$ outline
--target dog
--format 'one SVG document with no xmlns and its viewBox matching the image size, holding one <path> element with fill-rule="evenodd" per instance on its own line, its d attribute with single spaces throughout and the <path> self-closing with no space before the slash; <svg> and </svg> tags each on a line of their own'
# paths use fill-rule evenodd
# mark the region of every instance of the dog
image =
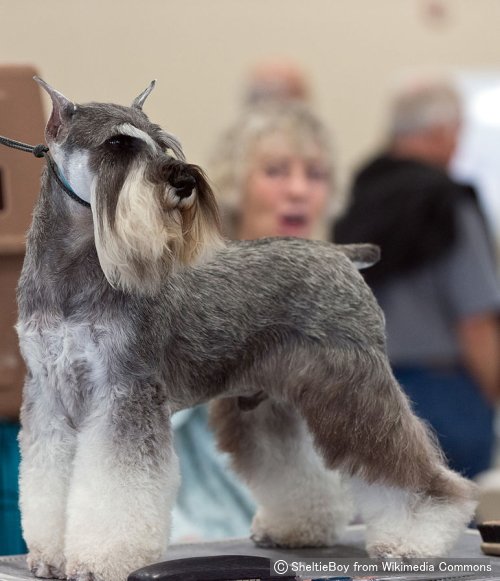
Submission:
<svg viewBox="0 0 500 581">
<path fill-rule="evenodd" d="M 447 468 L 433 436 L 415 415 L 393 376 L 387 357 L 383 314 L 357 269 L 377 260 L 377 249 L 370 245 L 344 246 L 294 239 L 271 239 L 229 243 L 221 237 L 216 200 L 201 169 L 185 161 L 179 140 L 148 120 L 142 109 L 154 82 L 127 107 L 103 103 L 75 104 L 38 78 L 54 105 L 45 133 L 51 161 L 45 171 L 27 240 L 26 257 L 18 288 L 19 319 L 17 329 L 27 370 L 22 410 L 20 492 L 23 532 L 29 548 L 28 564 L 35 576 L 82 581 L 123 581 L 132 570 L 161 559 L 168 546 L 170 514 L 179 482 L 178 463 L 172 446 L 171 415 L 178 410 L 213 399 L 211 414 L 220 447 L 231 454 L 234 468 L 248 484 L 259 505 L 251 530 L 256 544 L 292 547 L 332 545 L 348 519 L 338 471 L 346 477 L 367 526 L 367 550 L 371 556 L 427 557 L 446 554 L 470 519 L 475 506 L 475 486 Z"/>
</svg>

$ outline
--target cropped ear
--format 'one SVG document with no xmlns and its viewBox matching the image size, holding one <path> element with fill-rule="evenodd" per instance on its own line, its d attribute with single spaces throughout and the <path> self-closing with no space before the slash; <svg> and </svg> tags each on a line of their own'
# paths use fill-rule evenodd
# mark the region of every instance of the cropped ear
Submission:
<svg viewBox="0 0 500 581">
<path fill-rule="evenodd" d="M 152 80 L 148 87 L 138 96 L 135 98 L 131 105 L 132 108 L 135 108 L 141 110 L 146 99 L 152 91 L 154 89 L 156 82 L 156 80 Z"/>
<path fill-rule="evenodd" d="M 40 78 L 34 75 L 34 80 L 48 93 L 51 98 L 53 107 L 51 115 L 46 125 L 45 134 L 47 143 L 57 141 L 61 131 L 65 124 L 70 121 L 76 109 L 76 105 L 71 101 Z"/>
</svg>

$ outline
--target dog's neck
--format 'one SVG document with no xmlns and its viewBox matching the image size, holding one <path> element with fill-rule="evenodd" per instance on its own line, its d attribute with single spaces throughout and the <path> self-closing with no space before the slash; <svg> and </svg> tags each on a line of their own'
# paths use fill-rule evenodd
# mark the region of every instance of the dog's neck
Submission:
<svg viewBox="0 0 500 581">
<path fill-rule="evenodd" d="M 41 190 L 33 215 L 33 222 L 27 238 L 26 258 L 23 273 L 27 273 L 31 276 L 22 276 L 19 287 L 21 308 L 25 305 L 30 305 L 32 309 L 55 306 L 65 308 L 69 311 L 77 306 L 77 302 L 86 300 L 82 293 L 102 298 L 106 294 L 114 292 L 106 280 L 99 264 L 94 241 L 91 210 L 80 205 L 65 194 L 50 173 L 46 171 L 43 177 Z"/>
</svg>

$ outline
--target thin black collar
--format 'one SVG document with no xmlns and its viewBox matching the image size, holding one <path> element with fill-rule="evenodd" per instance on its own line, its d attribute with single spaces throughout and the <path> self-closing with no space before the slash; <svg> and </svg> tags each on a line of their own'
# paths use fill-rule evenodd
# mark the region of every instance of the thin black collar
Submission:
<svg viewBox="0 0 500 581">
<path fill-rule="evenodd" d="M 49 152 L 49 148 L 45 144 L 41 144 L 34 146 L 27 144 L 1 136 L 0 137 L 0 144 L 12 148 L 31 153 L 38 158 L 45 157 L 49 170 L 58 184 L 65 193 L 75 201 L 85 207 L 89 208 L 91 207 L 90 203 L 81 198 L 73 189 L 53 159 Z"/>
</svg>

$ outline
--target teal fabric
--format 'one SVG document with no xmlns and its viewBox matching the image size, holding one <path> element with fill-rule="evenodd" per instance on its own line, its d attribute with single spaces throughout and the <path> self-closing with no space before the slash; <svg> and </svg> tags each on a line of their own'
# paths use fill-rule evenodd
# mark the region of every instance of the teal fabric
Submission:
<svg viewBox="0 0 500 581">
<path fill-rule="evenodd" d="M 22 537 L 20 519 L 18 485 L 20 456 L 18 442 L 19 424 L 0 420 L 0 555 L 10 555 L 26 553 L 26 546 Z"/>
<path fill-rule="evenodd" d="M 182 481 L 178 498 L 173 514 L 172 542 L 190 538 L 208 540 L 221 538 L 249 536 L 250 524 L 256 508 L 248 490 L 238 479 L 229 466 L 229 456 L 217 450 L 214 437 L 208 425 L 208 414 L 206 406 L 199 406 L 176 413 L 173 418 L 175 448 L 179 457 Z"/>
</svg>

